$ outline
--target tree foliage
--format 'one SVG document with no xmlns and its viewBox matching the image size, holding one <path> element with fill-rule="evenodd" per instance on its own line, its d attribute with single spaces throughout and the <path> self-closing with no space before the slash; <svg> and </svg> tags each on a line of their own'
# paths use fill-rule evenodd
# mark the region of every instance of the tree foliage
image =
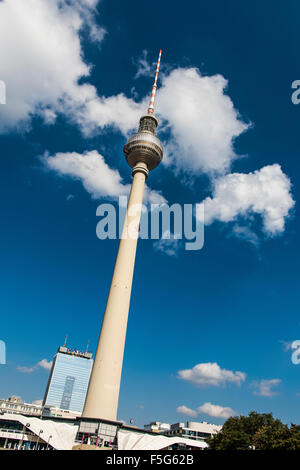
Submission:
<svg viewBox="0 0 300 470">
<path fill-rule="evenodd" d="M 246 416 L 231 417 L 225 422 L 221 431 L 217 434 L 207 440 L 210 449 L 215 450 L 247 450 L 251 449 L 260 450 L 300 450 L 300 426 L 292 424 L 290 427 L 282 423 L 279 419 L 275 419 L 271 413 L 267 414 L 262 414 L 252 411 Z"/>
</svg>

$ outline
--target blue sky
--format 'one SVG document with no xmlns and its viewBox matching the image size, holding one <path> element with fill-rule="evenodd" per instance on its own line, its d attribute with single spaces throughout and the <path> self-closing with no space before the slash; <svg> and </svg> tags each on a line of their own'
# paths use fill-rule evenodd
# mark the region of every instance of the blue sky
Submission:
<svg viewBox="0 0 300 470">
<path fill-rule="evenodd" d="M 159 49 L 164 49 L 156 108 L 160 122 L 159 136 L 166 146 L 165 163 L 151 173 L 147 183 L 154 197 L 164 197 L 169 203 L 204 203 L 207 215 L 204 249 L 190 252 L 175 245 L 176 257 L 154 248 L 151 240 L 139 240 L 126 343 L 118 418 L 142 425 L 152 420 L 174 422 L 188 418 L 178 408 L 200 419 L 222 424 L 228 408 L 244 415 L 253 410 L 272 413 L 286 422 L 299 422 L 300 367 L 292 364 L 290 343 L 300 337 L 298 310 L 299 298 L 298 195 L 300 107 L 291 103 L 292 81 L 300 79 L 298 22 L 299 4 L 291 0 L 288 6 L 276 1 L 226 2 L 164 1 L 155 12 L 141 9 L 140 2 L 81 0 L 76 2 L 29 0 L 25 9 L 22 0 L 2 0 L 0 6 L 0 79 L 6 82 L 7 105 L 0 105 L 1 183 L 1 320 L 0 339 L 7 343 L 7 365 L 0 365 L 0 397 L 17 394 L 27 401 L 42 399 L 49 373 L 43 359 L 50 361 L 68 333 L 68 346 L 84 349 L 89 339 L 91 351 L 95 351 L 118 244 L 116 240 L 99 241 L 96 236 L 96 209 L 101 202 L 114 202 L 132 180 L 122 152 L 126 138 L 138 124 L 138 118 L 146 109 Z M 85 162 L 92 164 L 92 172 L 86 172 Z"/>
</svg>

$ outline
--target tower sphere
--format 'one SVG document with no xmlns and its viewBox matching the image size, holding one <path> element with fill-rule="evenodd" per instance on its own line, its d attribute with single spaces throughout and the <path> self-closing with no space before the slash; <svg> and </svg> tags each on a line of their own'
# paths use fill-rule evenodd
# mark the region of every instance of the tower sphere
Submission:
<svg viewBox="0 0 300 470">
<path fill-rule="evenodd" d="M 156 134 L 156 128 L 158 124 L 156 117 L 152 114 L 148 114 L 140 117 L 140 124 L 138 132 L 129 138 L 123 149 L 126 159 L 130 167 L 134 168 L 138 162 L 142 162 L 146 164 L 149 171 L 157 167 L 161 161 L 163 156 L 163 148 L 162 144 L 155 134 Z"/>
</svg>

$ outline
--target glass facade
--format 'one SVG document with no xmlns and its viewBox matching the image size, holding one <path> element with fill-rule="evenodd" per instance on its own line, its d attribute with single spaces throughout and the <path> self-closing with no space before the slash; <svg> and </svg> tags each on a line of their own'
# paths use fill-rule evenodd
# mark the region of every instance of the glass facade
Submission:
<svg viewBox="0 0 300 470">
<path fill-rule="evenodd" d="M 43 405 L 52 406 L 67 410 L 82 412 L 89 382 L 93 361 L 91 357 L 85 357 L 82 355 L 77 355 L 72 353 L 68 353 L 57 352 L 53 364 L 44 400 Z"/>
<path fill-rule="evenodd" d="M 81 442 L 83 444 L 90 444 L 99 446 L 103 446 L 112 448 L 116 448 L 117 444 L 117 431 L 121 424 L 112 424 L 112 422 L 104 421 L 84 421 L 84 420 L 80 422 L 78 433 L 76 439 L 77 442 Z"/>
<path fill-rule="evenodd" d="M 179 436 L 183 438 L 192 439 L 201 441 L 205 441 L 207 438 L 212 436 L 213 434 L 209 432 L 202 432 L 193 430 L 186 428 L 178 428 L 180 429 L 170 430 L 164 433 L 167 436 L 173 437 L 174 436 Z"/>
</svg>

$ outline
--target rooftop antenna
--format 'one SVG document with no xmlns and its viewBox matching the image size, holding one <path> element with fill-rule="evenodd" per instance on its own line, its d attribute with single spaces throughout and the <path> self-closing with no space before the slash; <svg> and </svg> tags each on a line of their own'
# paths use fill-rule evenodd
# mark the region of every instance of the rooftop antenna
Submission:
<svg viewBox="0 0 300 470">
<path fill-rule="evenodd" d="M 66 345 L 67 340 L 68 336 L 69 335 L 66 335 L 63 347 L 67 346 Z"/>
<path fill-rule="evenodd" d="M 157 65 L 155 75 L 154 83 L 152 88 L 152 92 L 149 104 L 148 110 L 148 114 L 153 114 L 154 112 L 154 104 L 157 87 L 157 82 L 159 73 L 160 63 L 161 58 L 162 50 L 160 50 Z"/>
</svg>

